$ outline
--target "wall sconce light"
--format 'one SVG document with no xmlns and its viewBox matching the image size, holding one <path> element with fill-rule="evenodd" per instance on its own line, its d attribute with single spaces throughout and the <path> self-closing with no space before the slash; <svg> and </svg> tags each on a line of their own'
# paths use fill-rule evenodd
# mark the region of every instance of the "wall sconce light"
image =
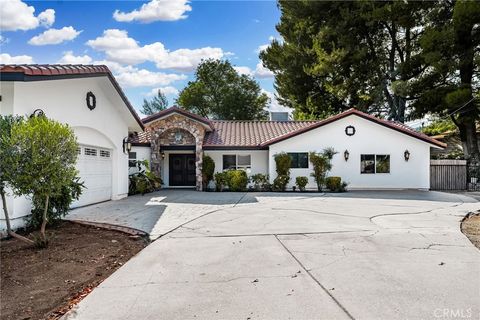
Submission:
<svg viewBox="0 0 480 320">
<path fill-rule="evenodd" d="M 163 161 L 165 158 L 165 153 L 163 152 L 161 152 L 161 157 Z"/>
<path fill-rule="evenodd" d="M 43 110 L 41 109 L 38 109 L 34 110 L 32 114 L 31 113 L 30 118 L 36 117 L 45 116 L 45 114 Z"/>
<path fill-rule="evenodd" d="M 405 150 L 404 155 L 404 157 L 405 161 L 409 161 L 410 156 L 410 152 L 407 150 Z"/>
<path fill-rule="evenodd" d="M 344 153 L 344 157 L 345 161 L 348 161 L 349 157 L 349 153 L 348 150 L 345 150 Z"/>
<path fill-rule="evenodd" d="M 123 140 L 123 153 L 127 154 L 127 153 L 131 151 L 132 143 L 128 141 L 128 137 L 125 137 Z"/>
</svg>

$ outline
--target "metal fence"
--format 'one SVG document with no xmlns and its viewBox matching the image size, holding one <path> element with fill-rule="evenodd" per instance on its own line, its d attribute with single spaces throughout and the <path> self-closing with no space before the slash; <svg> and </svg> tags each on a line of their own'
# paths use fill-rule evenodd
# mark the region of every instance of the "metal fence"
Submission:
<svg viewBox="0 0 480 320">
<path fill-rule="evenodd" d="M 431 160 L 430 167 L 430 190 L 457 190 L 480 191 L 480 166 L 470 164 L 465 160 Z"/>
</svg>

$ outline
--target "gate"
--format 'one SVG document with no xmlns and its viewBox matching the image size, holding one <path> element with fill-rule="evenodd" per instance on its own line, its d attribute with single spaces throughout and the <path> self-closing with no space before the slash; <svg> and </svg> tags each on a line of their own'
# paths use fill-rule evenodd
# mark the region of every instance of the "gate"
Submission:
<svg viewBox="0 0 480 320">
<path fill-rule="evenodd" d="M 469 164 L 467 166 L 467 190 L 472 191 L 480 191 L 480 165 L 476 164 L 477 165 Z"/>
<path fill-rule="evenodd" d="M 430 160 L 430 190 L 465 190 L 470 186 L 467 183 L 467 178 L 469 178 L 469 170 L 467 170 L 467 160 Z"/>
</svg>

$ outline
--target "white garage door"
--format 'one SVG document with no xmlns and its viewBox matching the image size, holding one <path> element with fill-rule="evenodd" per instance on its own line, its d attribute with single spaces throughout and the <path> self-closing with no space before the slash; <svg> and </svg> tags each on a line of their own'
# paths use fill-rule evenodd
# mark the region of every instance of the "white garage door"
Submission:
<svg viewBox="0 0 480 320">
<path fill-rule="evenodd" d="M 81 145 L 77 150 L 78 156 L 76 169 L 79 171 L 80 180 L 84 182 L 85 187 L 79 200 L 74 202 L 72 205 L 73 208 L 103 201 L 110 200 L 112 193 L 112 153 L 110 150 L 101 148 Z"/>
</svg>

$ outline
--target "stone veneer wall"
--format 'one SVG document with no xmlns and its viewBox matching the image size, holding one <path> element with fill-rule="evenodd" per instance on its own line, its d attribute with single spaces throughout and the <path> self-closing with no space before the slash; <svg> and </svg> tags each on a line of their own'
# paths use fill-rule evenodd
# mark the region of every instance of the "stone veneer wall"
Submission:
<svg viewBox="0 0 480 320">
<path fill-rule="evenodd" d="M 146 131 L 153 132 L 151 143 L 151 170 L 160 175 L 162 166 L 162 161 L 160 149 L 161 146 L 184 145 L 195 145 L 196 173 L 196 190 L 202 190 L 202 177 L 203 145 L 203 141 L 205 134 L 205 128 L 200 124 L 184 116 L 176 114 L 173 114 L 148 124 L 145 129 Z M 183 137 L 180 141 L 176 141 L 175 136 L 176 132 L 182 132 Z"/>
</svg>

